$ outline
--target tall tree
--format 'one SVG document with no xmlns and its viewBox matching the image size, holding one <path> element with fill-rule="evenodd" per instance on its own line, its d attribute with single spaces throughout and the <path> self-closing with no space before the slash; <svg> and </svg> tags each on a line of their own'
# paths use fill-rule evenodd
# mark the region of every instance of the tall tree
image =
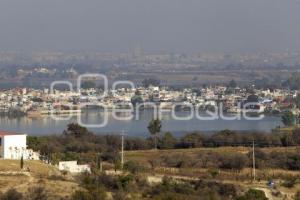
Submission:
<svg viewBox="0 0 300 200">
<path fill-rule="evenodd" d="M 157 139 L 160 132 L 162 126 L 161 122 L 162 121 L 158 119 L 154 119 L 150 121 L 148 127 L 147 127 L 151 135 L 154 137 L 155 149 L 157 149 Z"/>
</svg>

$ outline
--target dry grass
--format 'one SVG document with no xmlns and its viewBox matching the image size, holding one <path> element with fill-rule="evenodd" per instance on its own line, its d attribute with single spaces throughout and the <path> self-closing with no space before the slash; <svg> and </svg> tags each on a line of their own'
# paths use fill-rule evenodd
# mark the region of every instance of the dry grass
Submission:
<svg viewBox="0 0 300 200">
<path fill-rule="evenodd" d="M 192 157 L 197 156 L 201 153 L 206 152 L 226 153 L 230 154 L 231 153 L 242 153 L 246 154 L 253 150 L 249 147 L 220 147 L 218 148 L 199 148 L 183 149 L 161 150 L 150 150 L 130 151 L 126 151 L 125 154 L 125 159 L 127 160 L 131 160 L 138 161 L 144 163 L 148 162 L 148 160 L 156 158 L 163 155 L 182 154 Z M 287 147 L 289 148 L 281 147 L 271 147 L 269 148 L 263 148 L 260 150 L 267 152 L 275 151 L 278 152 L 293 152 L 300 148 L 294 147 Z"/>
<path fill-rule="evenodd" d="M 16 188 L 19 192 L 26 193 L 29 188 L 40 186 L 44 187 L 49 194 L 54 194 L 63 197 L 69 196 L 71 194 L 79 187 L 77 183 L 72 181 L 64 180 L 64 178 L 56 180 L 51 179 L 51 175 L 55 174 L 59 176 L 59 171 L 53 166 L 45 164 L 39 161 L 26 161 L 25 159 L 24 166 L 24 170 L 20 169 L 20 160 L 0 160 L 0 192 L 4 192 L 11 188 Z"/>
<path fill-rule="evenodd" d="M 1 175 L 0 178 L 0 190 L 1 192 L 5 192 L 7 189 L 12 188 L 18 185 L 27 183 L 28 181 L 28 177 L 24 175 L 15 175 L 7 176 Z"/>
<path fill-rule="evenodd" d="M 49 195 L 50 196 L 56 196 L 65 197 L 69 196 L 75 191 L 80 188 L 79 187 L 78 184 L 74 182 L 57 180 L 41 179 L 34 179 L 34 181 L 29 183 L 31 184 L 30 185 L 24 184 L 20 186 L 22 187 L 17 187 L 17 190 L 23 194 L 27 192 L 29 188 L 38 187 L 43 187 Z"/>
<path fill-rule="evenodd" d="M 136 161 L 145 166 L 151 167 L 149 160 L 157 160 L 157 158 L 165 156 L 180 156 L 182 155 L 192 160 L 199 159 L 199 154 L 206 152 L 212 152 L 224 154 L 232 154 L 237 152 L 246 154 L 253 150 L 252 148 L 246 147 L 222 147 L 218 148 L 202 148 L 186 149 L 164 150 L 154 150 L 132 151 L 125 151 L 125 160 L 131 160 Z M 155 173 L 163 174 L 168 175 L 179 175 L 191 177 L 206 178 L 210 179 L 212 177 L 207 168 L 193 167 L 172 168 L 168 167 L 155 167 Z M 295 176 L 300 177 L 300 172 L 296 171 L 292 171 L 277 169 L 256 169 L 257 178 L 262 180 L 275 179 L 279 179 L 290 176 Z M 218 175 L 215 179 L 226 180 L 252 180 L 252 168 L 246 168 L 240 171 L 226 170 L 220 170 Z M 280 147 L 275 147 L 273 148 L 262 148 L 261 150 L 267 153 L 272 152 L 294 152 L 299 150 L 299 148 L 295 147 L 284 148 Z"/>
<path fill-rule="evenodd" d="M 34 175 L 43 176 L 47 176 L 51 171 L 55 171 L 56 169 L 56 168 L 50 165 L 47 165 L 39 161 L 29 161 L 25 160 L 24 163 L 24 169 L 26 169 L 28 168 L 30 172 Z M 0 162 L 0 172 L 12 172 L 10 171 L 16 172 L 20 172 L 22 171 L 20 167 L 20 161 L 18 160 L 5 160 L 1 159 Z"/>
</svg>

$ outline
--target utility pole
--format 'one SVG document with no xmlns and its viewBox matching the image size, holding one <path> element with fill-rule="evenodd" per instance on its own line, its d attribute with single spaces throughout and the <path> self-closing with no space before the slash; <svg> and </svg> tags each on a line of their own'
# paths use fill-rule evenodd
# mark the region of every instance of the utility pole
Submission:
<svg viewBox="0 0 300 200">
<path fill-rule="evenodd" d="M 123 171 L 124 159 L 124 137 L 125 133 L 124 135 L 124 130 L 122 130 L 121 139 L 121 168 Z"/>
<path fill-rule="evenodd" d="M 253 181 L 256 181 L 256 171 L 255 166 L 256 168 L 255 163 L 255 143 L 253 138 L 253 145 L 252 149 L 253 153 Z"/>
</svg>

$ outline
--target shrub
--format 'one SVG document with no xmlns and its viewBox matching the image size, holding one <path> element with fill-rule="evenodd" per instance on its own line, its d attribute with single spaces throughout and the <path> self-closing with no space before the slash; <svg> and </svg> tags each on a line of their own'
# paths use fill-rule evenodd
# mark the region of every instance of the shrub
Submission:
<svg viewBox="0 0 300 200">
<path fill-rule="evenodd" d="M 242 196 L 236 199 L 239 200 L 268 200 L 268 198 L 266 197 L 264 192 L 260 190 L 252 189 L 249 190 Z"/>
<path fill-rule="evenodd" d="M 190 133 L 192 134 L 188 134 L 181 138 L 181 144 L 180 146 L 184 148 L 194 148 L 201 147 L 203 146 L 204 136 L 200 134 L 196 133 Z"/>
<path fill-rule="evenodd" d="M 284 180 L 284 183 L 283 181 L 282 186 L 289 188 L 293 188 L 295 185 L 297 180 L 298 179 L 294 177 L 290 177 L 286 180 Z"/>
<path fill-rule="evenodd" d="M 224 154 L 220 155 L 219 159 L 220 165 L 219 167 L 223 169 L 228 169 L 237 170 L 239 171 L 243 169 L 247 164 L 247 158 L 246 156 L 242 154 L 237 153 L 235 154 Z"/>
<path fill-rule="evenodd" d="M 27 196 L 28 196 L 27 198 L 31 200 L 47 200 L 48 198 L 48 194 L 43 187 L 32 187 L 34 188 L 29 188 Z"/>
<path fill-rule="evenodd" d="M 208 173 L 213 177 L 211 178 L 215 178 L 219 173 L 219 170 L 217 169 L 208 169 Z"/>
<path fill-rule="evenodd" d="M 226 184 L 214 181 L 210 182 L 200 180 L 195 183 L 195 188 L 198 194 L 202 194 L 205 192 L 212 195 L 218 194 L 218 196 L 222 196 L 225 200 L 226 198 L 224 197 L 231 197 L 230 199 L 237 196 L 237 187 L 231 184 Z"/>
<path fill-rule="evenodd" d="M 193 165 L 192 160 L 189 156 L 182 154 L 172 154 L 164 157 L 164 163 L 165 163 L 167 167 L 174 167 L 178 168 L 191 167 Z"/>
<path fill-rule="evenodd" d="M 120 176 L 118 181 L 120 186 L 119 185 L 119 189 L 127 189 L 129 185 L 129 184 L 133 182 L 134 178 L 131 174 L 124 176 Z"/>
<path fill-rule="evenodd" d="M 71 198 L 71 200 L 93 200 L 93 196 L 88 192 L 80 190 L 76 190 L 78 191 L 75 191 Z"/>
<path fill-rule="evenodd" d="M 22 200 L 24 199 L 22 194 L 18 192 L 14 189 L 9 189 L 7 192 L 2 195 L 0 199 L 3 200 Z"/>
<path fill-rule="evenodd" d="M 143 170 L 145 168 L 141 166 L 140 166 L 138 162 L 130 160 L 131 161 L 127 161 L 124 165 L 124 169 L 134 174 L 135 174 Z"/>
<path fill-rule="evenodd" d="M 177 139 L 169 132 L 165 133 L 161 140 L 160 145 L 159 145 L 161 149 L 171 149 L 175 148 L 175 147 L 177 143 Z"/>
<path fill-rule="evenodd" d="M 297 192 L 296 193 L 294 197 L 294 200 L 300 200 L 300 191 L 299 191 Z"/>
</svg>

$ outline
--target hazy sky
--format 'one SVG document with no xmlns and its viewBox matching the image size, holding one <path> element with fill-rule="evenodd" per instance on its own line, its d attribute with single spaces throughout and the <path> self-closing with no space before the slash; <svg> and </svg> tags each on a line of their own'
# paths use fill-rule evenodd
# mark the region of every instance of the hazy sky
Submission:
<svg viewBox="0 0 300 200">
<path fill-rule="evenodd" d="M 269 51 L 300 50 L 300 0 L 294 0 L 0 0 L 0 51 L 98 51 L 117 52 L 133 50 L 137 46 L 141 46 L 145 51 L 152 52 L 242 52 Z"/>
</svg>

